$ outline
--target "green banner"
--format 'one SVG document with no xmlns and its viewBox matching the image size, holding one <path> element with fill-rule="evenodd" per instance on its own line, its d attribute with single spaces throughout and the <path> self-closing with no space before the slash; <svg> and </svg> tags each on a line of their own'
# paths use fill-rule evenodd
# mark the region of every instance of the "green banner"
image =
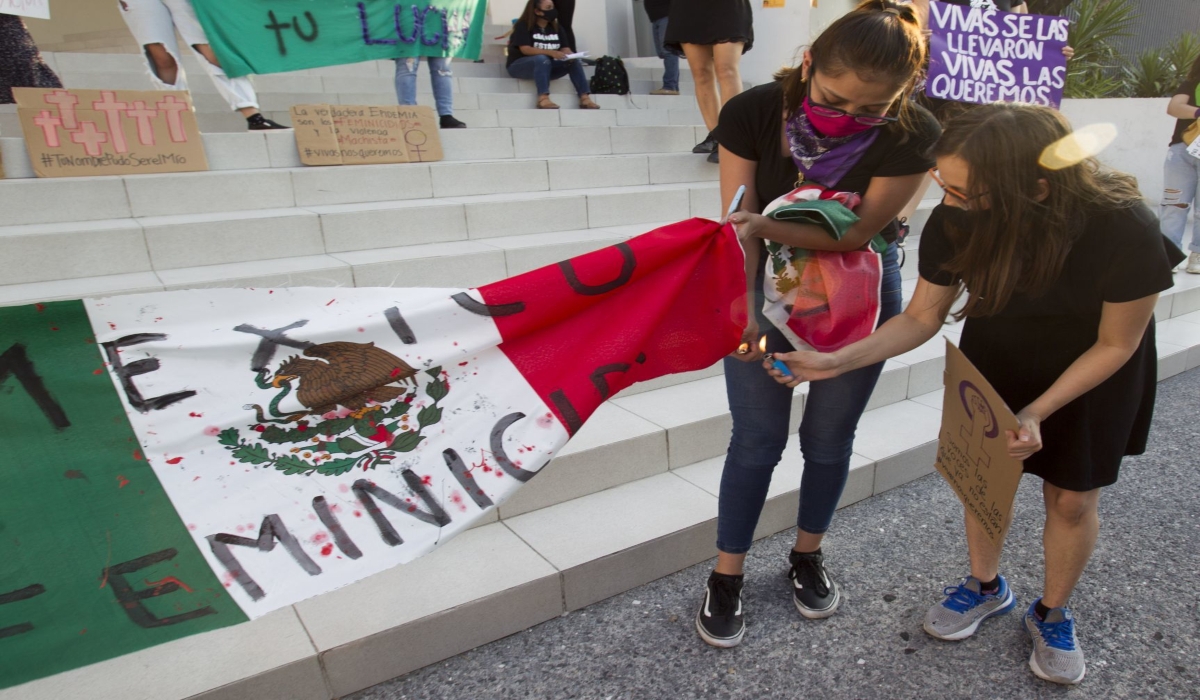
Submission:
<svg viewBox="0 0 1200 700">
<path fill-rule="evenodd" d="M 391 58 L 421 56 L 447 56 L 472 60 L 479 58 L 484 31 L 486 0 L 421 0 L 416 3 L 375 0 L 191 0 L 195 10 L 226 73 L 234 77 L 250 74 L 265 74 Z"/>
<path fill-rule="evenodd" d="M 205 561 L 144 456 L 103 362 L 82 302 L 74 301 L 0 309 L 0 689 L 193 634 L 227 626 L 247 620 Z"/>
</svg>

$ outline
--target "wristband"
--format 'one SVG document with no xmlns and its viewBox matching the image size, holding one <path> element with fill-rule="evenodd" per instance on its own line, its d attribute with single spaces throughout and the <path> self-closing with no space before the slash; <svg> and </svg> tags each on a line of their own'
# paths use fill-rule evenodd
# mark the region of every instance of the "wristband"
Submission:
<svg viewBox="0 0 1200 700">
<path fill-rule="evenodd" d="M 1200 119 L 1200 108 L 1197 108 L 1194 114 L 1194 119 Z"/>
</svg>

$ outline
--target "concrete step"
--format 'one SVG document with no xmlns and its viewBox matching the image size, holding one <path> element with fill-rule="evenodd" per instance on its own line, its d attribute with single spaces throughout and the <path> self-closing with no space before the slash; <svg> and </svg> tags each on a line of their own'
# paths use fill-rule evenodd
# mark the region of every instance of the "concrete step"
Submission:
<svg viewBox="0 0 1200 700">
<path fill-rule="evenodd" d="M 714 551 L 716 502 L 723 459 L 718 453 L 685 465 L 671 461 L 687 453 L 670 451 L 672 431 L 682 446 L 689 435 L 715 445 L 718 441 L 704 432 L 727 434 L 727 426 L 688 402 L 716 402 L 719 379 L 710 377 L 683 385 L 613 400 L 604 406 L 556 460 L 517 497 L 546 483 L 542 497 L 587 479 L 627 481 L 549 505 L 511 500 L 499 508 L 498 520 L 470 530 L 428 556 L 247 624 L 169 643 L 0 692 L 0 700 L 47 700 L 70 696 L 79 687 L 103 688 L 130 700 L 245 697 L 326 700 L 351 693 L 562 615 L 710 558 Z M 860 423 L 849 480 L 839 507 L 847 506 L 932 472 L 942 393 L 936 386 L 925 393 L 912 395 L 867 411 Z M 793 440 L 776 470 L 756 539 L 792 528 L 802 466 Z M 1200 365 L 1200 313 L 1195 310 L 1159 323 L 1162 376 Z M 1167 311 L 1200 306 L 1200 284 L 1164 295 Z M 201 648 L 218 660 L 200 667 L 188 663 Z"/>
</svg>

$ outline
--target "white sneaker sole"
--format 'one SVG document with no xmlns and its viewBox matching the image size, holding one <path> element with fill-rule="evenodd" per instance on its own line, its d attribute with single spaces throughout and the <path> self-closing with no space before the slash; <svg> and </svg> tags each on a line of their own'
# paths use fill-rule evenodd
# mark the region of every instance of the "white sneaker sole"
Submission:
<svg viewBox="0 0 1200 700">
<path fill-rule="evenodd" d="M 696 629 L 699 635 L 704 642 L 712 646 L 720 648 L 731 648 L 739 645 L 744 636 L 745 630 L 744 624 L 736 636 L 729 638 L 720 638 L 711 636 L 703 627 L 700 620 L 701 613 L 699 611 L 696 616 L 695 625 Z"/>
<path fill-rule="evenodd" d="M 794 592 L 792 597 L 795 607 L 802 616 L 808 619 L 824 619 L 834 615 L 840 604 L 840 590 L 835 582 L 833 587 L 834 597 L 832 604 L 828 608 L 821 610 L 813 610 L 803 606 L 795 597 Z"/>
<path fill-rule="evenodd" d="M 1054 677 L 1042 670 L 1036 660 L 1036 654 L 1035 652 L 1030 655 L 1029 664 L 1032 671 L 1037 677 L 1050 682 L 1066 685 L 1072 685 L 1080 683 L 1086 674 L 1086 665 L 1077 678 L 1071 679 L 1064 679 L 1060 677 Z"/>
<path fill-rule="evenodd" d="M 931 636 L 946 641 L 960 641 L 970 637 L 975 633 L 982 622 L 990 618 L 1010 612 L 1015 606 L 1015 596 L 1010 588 L 1004 606 L 978 619 L 967 627 L 959 631 L 953 633 L 947 634 L 940 633 L 929 626 L 928 621 L 923 624 L 924 631 Z"/>
</svg>

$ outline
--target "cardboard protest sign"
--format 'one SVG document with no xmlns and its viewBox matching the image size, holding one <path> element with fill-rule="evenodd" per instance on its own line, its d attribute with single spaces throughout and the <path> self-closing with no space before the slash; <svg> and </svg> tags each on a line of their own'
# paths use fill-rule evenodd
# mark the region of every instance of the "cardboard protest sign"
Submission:
<svg viewBox="0 0 1200 700">
<path fill-rule="evenodd" d="M 927 96 L 954 101 L 982 104 L 1000 101 L 1038 104 L 1057 108 L 1061 102 L 1067 70 L 1062 50 L 1068 39 L 1069 19 L 1038 15 L 1024 15 L 955 5 L 944 2 L 931 2 L 930 7 L 930 65 L 926 88 Z"/>
<path fill-rule="evenodd" d="M 384 59 L 423 56 L 445 56 L 473 60 L 480 57 L 486 16 L 486 0 L 423 0 L 419 2 L 397 2 L 393 0 L 327 0 L 299 3 L 294 0 L 192 0 L 192 5 L 225 72 L 232 77 L 279 72 Z"/>
<path fill-rule="evenodd" d="M 945 391 L 936 467 L 956 493 L 967 511 L 976 518 L 992 541 L 997 544 L 1002 542 L 1008 527 L 1013 502 L 1023 470 L 1021 462 L 1008 456 L 1006 430 L 1018 430 L 1018 423 L 1015 416 L 983 376 L 957 347 L 947 340 L 946 347 Z"/>
<path fill-rule="evenodd" d="M 291 112 L 301 161 L 307 165 L 375 164 L 384 163 L 427 162 L 441 160 L 443 156 L 437 124 L 432 108 L 425 106 L 371 106 L 313 104 L 292 106 Z"/>
<path fill-rule="evenodd" d="M 182 91 L 151 91 L 14 88 L 19 117 L 32 166 L 38 177 L 51 177 L 205 171 L 208 165 L 189 94 Z"/>
<path fill-rule="evenodd" d="M 41 19 L 50 19 L 50 13 L 49 0 L 0 0 L 0 14 L 6 14 L 36 18 Z"/>
</svg>

